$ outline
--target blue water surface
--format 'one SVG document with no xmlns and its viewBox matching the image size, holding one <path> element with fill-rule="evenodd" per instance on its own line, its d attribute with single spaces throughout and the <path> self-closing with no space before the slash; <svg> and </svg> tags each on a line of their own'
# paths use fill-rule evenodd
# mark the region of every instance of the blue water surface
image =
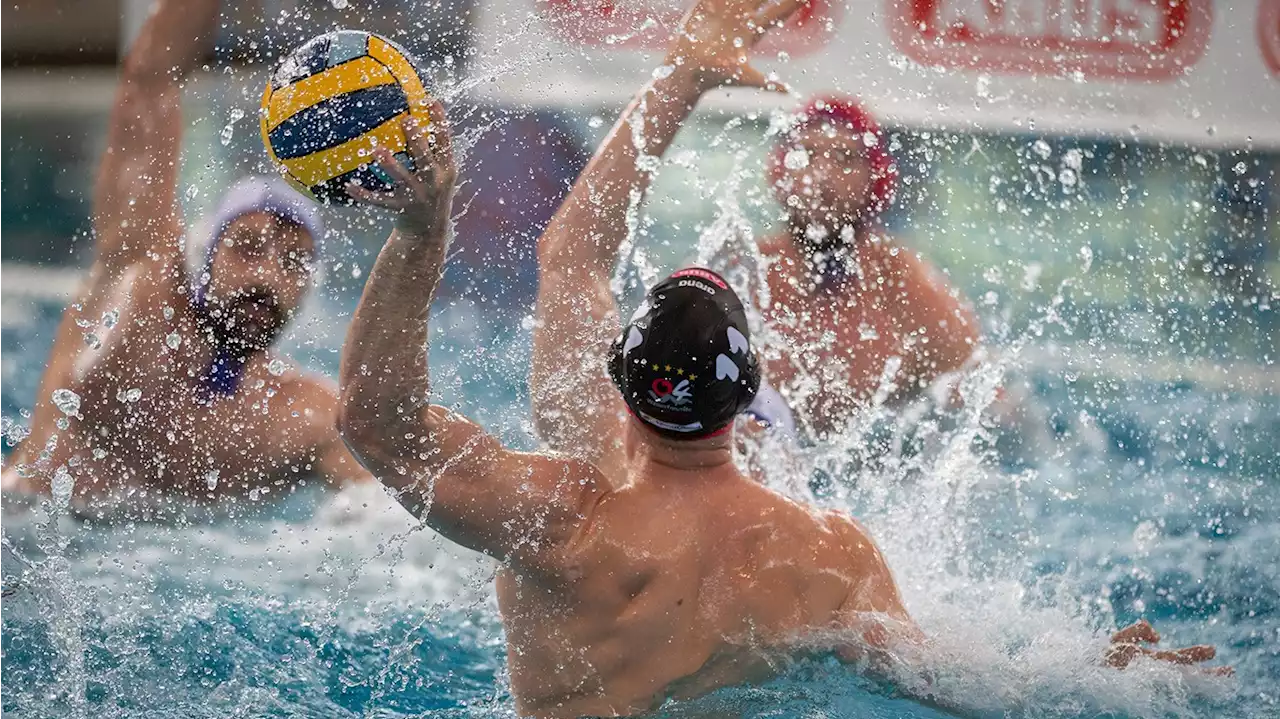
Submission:
<svg viewBox="0 0 1280 719">
<path fill-rule="evenodd" d="M 1072 360 L 1075 338 L 1016 333 L 1006 354 L 967 385 L 973 411 L 914 406 L 874 416 L 830 446 L 796 453 L 804 480 L 788 484 L 808 500 L 852 509 L 881 543 L 911 611 L 934 641 L 930 671 L 935 701 L 962 715 L 1057 717 L 1280 717 L 1280 466 L 1280 399 L 1270 385 L 1185 372 L 1170 379 L 1132 353 L 1111 364 Z M 344 717 L 514 717 L 505 669 L 505 645 L 491 589 L 493 565 L 422 528 L 374 486 L 333 494 L 305 487 L 287 496 L 239 506 L 236 513 L 172 523 L 83 523 L 6 497 L 4 509 L 3 710 L 5 717 Z M 514 445 L 533 448 L 527 409 L 528 324 L 488 324 L 480 307 L 459 303 L 441 310 L 432 362 L 436 389 Z M 763 686 L 735 687 L 663 711 L 671 716 L 818 717 L 935 717 L 949 714 L 904 697 L 905 685 L 866 680 L 830 658 L 799 660 Z M 1211 643 L 1238 674 L 1225 682 L 1146 662 L 1119 673 L 1098 665 L 1107 631 L 1140 617 L 1150 618 L 1171 645 Z M 36 305 L 4 324 L 4 415 L 17 420 L 32 394 L 59 307 Z M 322 306 L 295 327 L 287 347 L 307 364 L 333 373 L 341 336 L 341 310 Z M 982 390 L 1000 383 L 1013 409 L 977 411 Z"/>
</svg>

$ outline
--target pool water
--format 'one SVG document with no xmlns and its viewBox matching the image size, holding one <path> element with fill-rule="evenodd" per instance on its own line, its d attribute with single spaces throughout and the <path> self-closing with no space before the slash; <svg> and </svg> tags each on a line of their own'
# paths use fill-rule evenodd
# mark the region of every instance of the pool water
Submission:
<svg viewBox="0 0 1280 719">
<path fill-rule="evenodd" d="M 1272 717 L 1280 715 L 1280 408 L 1280 396 L 1264 362 L 1245 363 L 1256 375 L 1183 372 L 1175 378 L 1119 345 L 1110 364 L 1068 332 L 1040 332 L 1034 316 L 1004 342 L 1002 355 L 963 383 L 964 408 L 944 411 L 925 402 L 894 411 L 871 411 L 825 447 L 794 450 L 788 476 L 771 476 L 776 486 L 815 502 L 852 509 L 881 543 L 913 614 L 934 642 L 928 670 L 937 701 L 964 715 L 1058 717 Z M 505 671 L 503 636 L 491 588 L 494 565 L 419 526 L 375 486 L 335 494 L 304 487 L 286 497 L 238 505 L 232 513 L 171 524 L 79 522 L 6 497 L 4 505 L 3 710 L 5 717 L 514 717 Z M 488 323 L 482 307 L 460 302 L 440 309 L 432 366 L 436 389 L 515 445 L 532 448 L 526 382 L 528 323 Z M 671 716 L 830 717 L 932 717 L 946 714 L 902 697 L 903 683 L 872 683 L 820 655 L 796 662 L 767 685 L 731 688 L 663 711 Z M 1213 643 L 1237 677 L 1223 681 L 1143 662 L 1121 673 L 1097 665 L 1107 631 L 1140 617 L 1150 618 L 1171 645 Z M 59 308 L 46 303 L 5 310 L 4 416 L 22 421 Z M 291 332 L 286 348 L 320 371 L 335 372 L 345 307 L 316 306 Z M 1015 399 L 1012 410 L 983 409 L 999 384 Z"/>
</svg>

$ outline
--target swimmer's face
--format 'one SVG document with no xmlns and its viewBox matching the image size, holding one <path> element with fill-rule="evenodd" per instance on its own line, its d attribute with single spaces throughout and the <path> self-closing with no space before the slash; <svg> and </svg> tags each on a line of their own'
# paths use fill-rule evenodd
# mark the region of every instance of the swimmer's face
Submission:
<svg viewBox="0 0 1280 719">
<path fill-rule="evenodd" d="M 247 350 L 260 350 L 269 347 L 294 314 L 305 297 L 313 279 L 314 239 L 306 230 L 263 211 L 241 216 L 231 223 L 219 238 L 206 291 L 206 310 L 214 329 L 224 343 Z"/>
<path fill-rule="evenodd" d="M 797 133 L 788 147 L 788 159 L 784 164 L 783 177 L 774 187 L 778 197 L 795 221 L 803 223 L 836 224 L 857 220 L 869 204 L 872 181 L 872 166 L 866 154 L 863 137 L 842 124 L 822 122 L 810 124 Z"/>
</svg>

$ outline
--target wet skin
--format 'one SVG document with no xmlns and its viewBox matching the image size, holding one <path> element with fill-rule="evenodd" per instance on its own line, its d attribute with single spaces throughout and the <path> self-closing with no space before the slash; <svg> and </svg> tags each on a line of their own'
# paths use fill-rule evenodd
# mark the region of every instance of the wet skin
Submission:
<svg viewBox="0 0 1280 719">
<path fill-rule="evenodd" d="M 104 280 L 80 297 L 63 319 L 33 418 L 31 436 L 18 448 L 5 472 L 5 489 L 47 494 L 55 468 L 65 465 L 76 480 L 74 496 L 82 506 L 111 494 L 126 494 L 134 501 L 155 500 L 174 493 L 197 499 L 212 499 L 257 488 L 280 488 L 315 472 L 355 473 L 354 463 L 344 472 L 345 453 L 333 430 L 335 398 L 330 383 L 287 366 L 279 375 L 269 372 L 270 354 L 265 351 L 304 297 L 312 277 L 308 265 L 314 243 L 307 233 L 261 212 L 236 219 L 224 232 L 212 266 L 206 310 L 197 309 L 186 289 L 185 270 L 158 260 L 147 260 Z M 210 396 L 203 385 L 218 344 L 250 357 L 238 390 L 233 396 Z M 78 417 L 68 417 L 48 399 L 55 389 L 68 389 L 80 397 Z M 92 322 L 101 345 L 97 350 L 85 344 L 79 319 Z M 105 312 L 118 316 L 112 328 L 99 326 Z M 210 487 L 209 472 L 216 471 L 218 481 Z M 68 428 L 60 431 L 57 420 L 65 418 Z"/>
<path fill-rule="evenodd" d="M 181 104 L 184 80 L 201 64 L 216 32 L 218 0 L 162 0 L 149 16 L 122 66 L 104 154 L 93 192 L 94 259 L 71 306 L 65 311 L 36 397 L 30 435 L 15 451 L 3 474 L 4 491 L 47 494 L 60 468 L 74 479 L 73 502 L 84 511 L 108 496 L 122 496 L 124 505 L 142 507 L 172 495 L 204 500 L 257 488 L 282 486 L 312 473 L 334 482 L 366 476 L 346 451 L 334 427 L 337 394 L 329 381 L 291 369 L 272 375 L 267 350 L 304 297 L 311 280 L 314 240 L 304 231 L 263 212 L 241 216 L 221 233 L 211 269 L 204 309 L 194 305 L 184 256 L 185 234 L 176 193 L 184 119 Z M 201 384 L 219 347 L 246 360 L 242 382 L 233 396 L 209 396 Z M 79 413 L 69 418 L 51 400 L 54 390 L 69 390 L 80 397 Z M 101 347 L 86 345 L 85 331 L 98 333 Z M 113 327 L 101 326 L 107 314 L 117 317 Z M 213 469 L 220 475 L 215 488 L 207 477 Z"/>
<path fill-rule="evenodd" d="M 839 429 L 855 411 L 875 401 L 913 396 L 943 374 L 963 368 L 978 345 L 978 324 L 970 308 L 929 263 L 865 221 L 873 170 L 862 149 L 864 140 L 849 128 L 818 122 L 798 132 L 793 144 L 807 156 L 807 166 L 786 171 L 774 189 L 788 213 L 788 230 L 761 243 L 769 264 L 767 276 L 771 304 L 762 311 L 778 342 L 768 352 L 768 376 L 787 395 L 803 424 L 816 436 Z M 820 279 L 821 255 L 838 252 L 852 271 L 836 283 Z"/>
</svg>

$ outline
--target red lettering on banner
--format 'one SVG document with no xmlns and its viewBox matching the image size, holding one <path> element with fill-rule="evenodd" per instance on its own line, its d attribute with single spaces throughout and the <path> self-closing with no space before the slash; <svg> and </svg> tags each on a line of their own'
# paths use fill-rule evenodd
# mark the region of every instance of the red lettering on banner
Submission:
<svg viewBox="0 0 1280 719">
<path fill-rule="evenodd" d="M 1042 75 L 1063 76 L 1080 72 L 1086 77 L 1161 80 L 1176 77 L 1200 59 L 1206 49 L 1212 21 L 1211 0 L 888 0 L 891 37 L 897 49 L 923 65 Z"/>
<path fill-rule="evenodd" d="M 1260 0 L 1257 24 L 1259 46 L 1266 63 L 1273 73 L 1280 76 L 1280 0 Z"/>
<path fill-rule="evenodd" d="M 553 31 L 566 43 L 593 46 L 607 46 L 622 49 L 658 49 L 666 47 L 689 5 L 689 0 L 537 0 L 537 5 Z M 782 26 L 773 30 L 762 40 L 758 49 L 764 52 L 784 51 L 796 56 L 813 52 L 825 45 L 833 34 L 840 18 L 840 4 L 833 0 L 812 0 L 794 13 Z"/>
</svg>

